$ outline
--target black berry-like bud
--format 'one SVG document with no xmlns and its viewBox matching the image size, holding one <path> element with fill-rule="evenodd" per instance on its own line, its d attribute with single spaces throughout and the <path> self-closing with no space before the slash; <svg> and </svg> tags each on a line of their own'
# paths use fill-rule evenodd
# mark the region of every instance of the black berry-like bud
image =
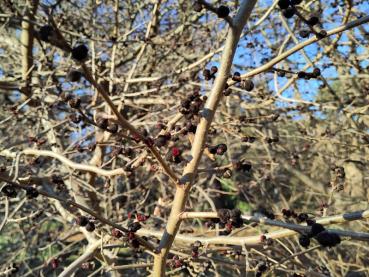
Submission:
<svg viewBox="0 0 369 277">
<path fill-rule="evenodd" d="M 278 2 L 278 6 L 282 9 L 287 9 L 289 7 L 290 3 L 290 1 L 288 0 L 279 0 Z"/>
<path fill-rule="evenodd" d="M 307 76 L 306 72 L 302 71 L 301 71 L 299 72 L 298 73 L 298 78 L 302 79 L 305 78 L 306 74 Z"/>
<path fill-rule="evenodd" d="M 334 233 L 331 233 L 327 231 L 323 231 L 316 235 L 316 239 L 320 244 L 321 245 L 325 247 L 332 247 L 338 245 L 341 241 L 341 240 L 338 234 Z"/>
<path fill-rule="evenodd" d="M 322 232 L 326 230 L 325 229 L 324 226 L 318 223 L 315 223 L 311 225 L 311 231 L 309 232 L 309 236 L 312 237 L 313 237 Z"/>
<path fill-rule="evenodd" d="M 108 119 L 104 118 L 99 118 L 98 120 L 97 118 L 96 125 L 102 129 L 105 129 L 103 130 L 107 129 L 108 125 L 109 124 Z"/>
<path fill-rule="evenodd" d="M 114 228 L 113 230 L 112 228 L 112 233 L 111 233 L 113 237 L 119 238 L 123 236 L 123 233 L 118 229 Z"/>
<path fill-rule="evenodd" d="M 197 126 L 191 123 L 192 122 L 187 122 L 186 127 L 185 127 L 187 132 L 191 133 L 195 133 L 197 129 Z"/>
<path fill-rule="evenodd" d="M 38 33 L 39 33 L 40 39 L 41 40 L 47 42 L 49 42 L 50 37 L 53 35 L 54 31 L 53 27 L 49 25 L 45 25 L 41 27 Z"/>
<path fill-rule="evenodd" d="M 241 80 L 241 74 L 238 72 L 234 72 L 233 77 L 232 75 L 232 80 L 238 82 L 242 81 Z"/>
<path fill-rule="evenodd" d="M 280 71 L 277 71 L 278 76 L 281 77 L 285 77 L 286 73 L 287 72 L 283 71 L 279 70 Z"/>
<path fill-rule="evenodd" d="M 326 37 L 328 34 L 326 30 L 322 30 L 316 35 L 318 39 L 322 39 Z"/>
<path fill-rule="evenodd" d="M 230 9 L 226 6 L 222 5 L 218 7 L 216 11 L 217 14 L 219 18 L 225 18 L 229 15 L 230 11 Z"/>
<path fill-rule="evenodd" d="M 63 92 L 60 94 L 60 99 L 65 102 L 66 102 L 72 99 L 73 97 L 73 95 L 69 93 Z"/>
<path fill-rule="evenodd" d="M 211 69 L 211 74 L 213 74 L 213 75 L 217 73 L 218 69 L 217 66 L 212 66 Z"/>
<path fill-rule="evenodd" d="M 76 218 L 76 224 L 83 227 L 87 225 L 89 222 L 88 218 L 84 216 L 80 216 Z"/>
<path fill-rule="evenodd" d="M 310 32 L 309 30 L 301 30 L 299 33 L 300 37 L 305 38 L 307 38 L 309 36 Z"/>
<path fill-rule="evenodd" d="M 316 221 L 312 219 L 307 219 L 306 222 L 308 226 L 312 226 L 315 222 L 316 224 Z"/>
<path fill-rule="evenodd" d="M 135 239 L 131 240 L 131 246 L 134 248 L 139 248 L 140 244 L 138 240 L 139 239 Z"/>
<path fill-rule="evenodd" d="M 300 222 L 304 222 L 309 218 L 307 214 L 305 213 L 300 213 L 297 217 L 297 221 Z"/>
<path fill-rule="evenodd" d="M 193 247 L 199 248 L 203 245 L 202 244 L 200 241 L 196 241 L 193 243 Z"/>
<path fill-rule="evenodd" d="M 88 232 L 93 232 L 95 229 L 95 224 L 93 222 L 89 221 L 86 225 L 85 227 Z"/>
<path fill-rule="evenodd" d="M 72 49 L 72 58 L 76 60 L 81 62 L 87 59 L 88 55 L 88 47 L 83 44 L 77 46 Z"/>
<path fill-rule="evenodd" d="M 29 199 L 36 198 L 38 198 L 36 197 L 40 194 L 39 193 L 34 187 L 30 187 L 26 188 L 26 194 Z"/>
<path fill-rule="evenodd" d="M 299 244 L 303 247 L 307 248 L 310 244 L 310 239 L 309 237 L 305 235 L 301 235 L 299 238 Z"/>
<path fill-rule="evenodd" d="M 252 166 L 253 165 L 249 162 L 245 161 L 243 162 L 241 162 L 239 166 L 239 169 L 245 172 L 247 171 L 247 172 L 251 170 Z"/>
<path fill-rule="evenodd" d="M 81 120 L 81 118 L 78 114 L 74 113 L 72 114 L 71 115 L 70 113 L 69 118 L 73 123 L 78 124 Z"/>
<path fill-rule="evenodd" d="M 293 7 L 288 7 L 288 8 L 283 10 L 283 12 L 282 12 L 284 16 L 288 19 L 293 17 L 295 14 L 295 8 Z"/>
<path fill-rule="evenodd" d="M 198 1 L 196 1 L 193 6 L 193 10 L 196 12 L 201 12 L 203 7 L 202 6 Z"/>
<path fill-rule="evenodd" d="M 5 185 L 2 189 L 1 191 L 8 197 L 11 198 L 15 198 L 17 196 L 17 192 L 16 192 L 15 188 L 9 185 Z"/>
<path fill-rule="evenodd" d="M 212 154 L 216 154 L 217 150 L 217 146 L 208 146 L 208 151 Z"/>
<path fill-rule="evenodd" d="M 319 18 L 315 16 L 313 16 L 307 20 L 307 24 L 311 26 L 313 26 L 319 23 Z"/>
<path fill-rule="evenodd" d="M 163 135 L 161 135 L 157 137 L 155 141 L 155 145 L 158 147 L 162 147 L 166 145 L 168 140 L 167 136 Z"/>
<path fill-rule="evenodd" d="M 297 5 L 298 5 L 302 3 L 303 0 L 290 0 L 291 5 L 294 5 L 292 6 Z"/>
<path fill-rule="evenodd" d="M 190 107 L 189 109 L 190 113 L 194 115 L 198 114 L 198 113 L 200 109 L 200 105 L 197 104 L 197 102 L 193 102 Z"/>
<path fill-rule="evenodd" d="M 243 221 L 241 215 L 241 211 L 238 209 L 235 209 L 231 210 L 229 214 L 230 214 L 230 218 L 232 222 L 232 225 L 237 228 L 241 227 L 243 225 Z"/>
<path fill-rule="evenodd" d="M 237 209 L 232 209 L 230 212 L 230 217 L 231 215 L 232 219 L 236 219 L 241 217 L 241 212 L 240 210 L 236 208 Z"/>
<path fill-rule="evenodd" d="M 321 74 L 321 72 L 319 68 L 314 68 L 313 73 L 313 74 L 315 78 L 320 76 Z"/>
<path fill-rule="evenodd" d="M 231 93 L 232 92 L 231 89 L 226 89 L 223 91 L 223 95 L 225 96 L 229 96 Z"/>
<path fill-rule="evenodd" d="M 231 216 L 230 211 L 229 209 L 219 209 L 217 212 L 217 214 L 221 222 L 225 223 L 229 220 Z"/>
<path fill-rule="evenodd" d="M 51 181 L 56 184 L 64 184 L 63 178 L 61 176 L 57 175 L 52 175 L 51 177 Z"/>
<path fill-rule="evenodd" d="M 181 102 L 181 106 L 186 109 L 189 109 L 191 104 L 191 100 L 190 99 L 186 99 Z"/>
<path fill-rule="evenodd" d="M 263 272 L 267 270 L 268 268 L 265 262 L 260 262 L 257 266 L 257 271 L 259 272 Z"/>
<path fill-rule="evenodd" d="M 74 98 L 73 98 L 68 101 L 69 106 L 74 109 L 79 109 L 81 105 L 81 99 L 78 97 Z"/>
<path fill-rule="evenodd" d="M 82 73 L 80 71 L 76 70 L 72 70 L 68 72 L 67 79 L 71 82 L 76 82 L 80 81 L 81 77 L 82 77 Z"/>
<path fill-rule="evenodd" d="M 203 71 L 203 75 L 205 80 L 210 80 L 211 78 L 211 73 L 209 69 L 204 69 Z"/>
<path fill-rule="evenodd" d="M 254 87 L 254 83 L 250 80 L 245 80 L 241 83 L 241 87 L 247 91 L 252 91 Z"/>
<path fill-rule="evenodd" d="M 218 155 L 222 155 L 227 151 L 227 147 L 226 144 L 219 144 L 218 146 L 217 144 L 216 154 Z"/>
<path fill-rule="evenodd" d="M 140 229 L 141 229 L 141 224 L 138 222 L 135 222 L 131 223 L 128 227 L 128 231 L 131 232 L 135 233 L 136 232 Z"/>
<path fill-rule="evenodd" d="M 284 218 L 288 218 L 291 217 L 292 213 L 289 209 L 282 209 L 282 213 L 284 217 Z"/>
</svg>

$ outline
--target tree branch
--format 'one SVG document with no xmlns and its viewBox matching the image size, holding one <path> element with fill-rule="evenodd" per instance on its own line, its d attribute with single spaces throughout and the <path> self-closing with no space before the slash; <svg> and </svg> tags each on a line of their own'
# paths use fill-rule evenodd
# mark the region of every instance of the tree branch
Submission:
<svg viewBox="0 0 369 277">
<path fill-rule="evenodd" d="M 234 20 L 234 25 L 230 28 L 225 45 L 224 51 L 222 55 L 221 64 L 210 95 L 203 110 L 202 116 L 199 124 L 197 128 L 191 151 L 192 155 L 192 159 L 185 168 L 178 187 L 175 194 L 171 211 L 167 224 L 166 229 L 160 242 L 159 249 L 160 252 L 155 256 L 153 272 L 154 276 L 165 276 L 165 270 L 166 258 L 175 237 L 178 231 L 181 222 L 178 216 L 184 209 L 195 174 L 203 152 L 203 147 L 206 140 L 207 134 L 215 113 L 216 109 L 221 98 L 231 69 L 233 59 L 242 30 L 251 13 L 257 0 L 244 0 Z"/>
</svg>

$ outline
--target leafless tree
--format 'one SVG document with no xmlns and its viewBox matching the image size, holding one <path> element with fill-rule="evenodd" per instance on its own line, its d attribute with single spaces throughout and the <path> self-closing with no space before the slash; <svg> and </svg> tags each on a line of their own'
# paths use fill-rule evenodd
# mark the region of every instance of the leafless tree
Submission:
<svg viewBox="0 0 369 277">
<path fill-rule="evenodd" d="M 105 0 L 0 0 L 0 7 L 0 135 L 1 216 L 0 221 L 0 276 L 116 276 L 132 274 L 140 276 L 368 276 L 369 247 L 368 217 L 369 108 L 368 41 L 369 4 L 365 1 L 337 0 L 245 0 L 239 1 Z"/>
</svg>

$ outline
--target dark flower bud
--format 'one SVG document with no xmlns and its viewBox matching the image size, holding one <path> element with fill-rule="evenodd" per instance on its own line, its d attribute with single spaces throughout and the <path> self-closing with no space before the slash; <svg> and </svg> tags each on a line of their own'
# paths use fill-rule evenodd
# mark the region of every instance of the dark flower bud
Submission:
<svg viewBox="0 0 369 277">
<path fill-rule="evenodd" d="M 74 109 L 79 109 L 81 106 L 81 99 L 78 97 L 74 98 L 73 98 L 68 101 L 69 106 Z"/>
<path fill-rule="evenodd" d="M 111 233 L 113 237 L 118 238 L 122 237 L 123 235 L 123 233 L 118 229 L 114 228 L 113 230 L 112 228 L 112 233 Z"/>
<path fill-rule="evenodd" d="M 128 231 L 131 232 L 135 233 L 136 232 L 140 229 L 141 229 L 141 224 L 138 222 L 135 222 L 131 223 L 128 227 Z"/>
<path fill-rule="evenodd" d="M 290 0 L 292 6 L 293 5 L 297 5 L 301 4 L 303 0 Z"/>
<path fill-rule="evenodd" d="M 209 69 L 204 69 L 203 71 L 203 75 L 205 80 L 210 80 L 211 78 L 211 73 Z"/>
<path fill-rule="evenodd" d="M 309 237 L 305 235 L 301 235 L 299 238 L 299 244 L 303 247 L 307 248 L 310 244 L 310 239 Z"/>
<path fill-rule="evenodd" d="M 309 218 L 307 214 L 305 213 L 300 213 L 299 215 L 298 213 L 297 220 L 299 222 L 304 222 Z"/>
<path fill-rule="evenodd" d="M 166 145 L 168 140 L 167 136 L 165 135 L 161 135 L 157 137 L 155 141 L 155 145 L 158 147 L 162 147 Z"/>
<path fill-rule="evenodd" d="M 78 124 L 81 120 L 81 118 L 78 114 L 74 113 L 72 114 L 71 115 L 70 113 L 69 118 L 73 123 Z"/>
<path fill-rule="evenodd" d="M 77 217 L 75 221 L 76 221 L 76 224 L 83 227 L 87 225 L 89 222 L 88 218 L 84 216 L 81 216 Z"/>
<path fill-rule="evenodd" d="M 95 229 L 95 224 L 93 222 L 89 221 L 86 225 L 85 227 L 88 232 L 93 232 Z"/>
<path fill-rule="evenodd" d="M 72 58 L 76 60 L 81 62 L 87 59 L 88 55 L 88 48 L 83 44 L 77 46 L 72 49 Z"/>
<path fill-rule="evenodd" d="M 216 154 L 217 152 L 217 146 L 208 146 L 208 151 L 212 154 Z"/>
<path fill-rule="evenodd" d="M 302 79 L 305 78 L 306 74 L 307 73 L 303 71 L 299 71 L 301 72 L 298 72 L 298 78 Z"/>
<path fill-rule="evenodd" d="M 289 7 L 286 9 L 284 9 L 282 13 L 284 14 L 282 15 L 288 19 L 292 18 L 294 16 L 296 11 L 294 7 Z"/>
<path fill-rule="evenodd" d="M 15 198 L 17 195 L 17 193 L 14 187 L 10 185 L 5 185 L 2 189 L 1 191 L 8 197 L 11 198 Z"/>
<path fill-rule="evenodd" d="M 319 23 L 319 18 L 315 16 L 313 16 L 307 20 L 307 24 L 311 26 L 313 26 Z"/>
<path fill-rule="evenodd" d="M 325 229 L 324 226 L 318 223 L 315 223 L 311 225 L 311 230 L 308 235 L 311 237 L 313 237 L 322 232 L 326 230 Z"/>
<path fill-rule="evenodd" d="M 203 8 L 201 4 L 197 1 L 196 1 L 193 6 L 193 10 L 196 12 L 201 12 L 202 8 Z"/>
<path fill-rule="evenodd" d="M 138 240 L 137 239 L 133 239 L 132 241 L 131 239 L 131 245 L 132 247 L 137 249 L 138 247 L 139 249 L 140 244 Z"/>
<path fill-rule="evenodd" d="M 328 34 L 326 30 L 322 30 L 316 35 L 318 39 L 322 39 L 326 37 Z"/>
<path fill-rule="evenodd" d="M 310 32 L 309 30 L 301 30 L 299 33 L 300 37 L 305 38 L 307 38 L 309 36 Z"/>
<path fill-rule="evenodd" d="M 229 220 L 231 216 L 230 211 L 229 209 L 219 209 L 217 212 L 217 214 L 221 222 L 225 223 Z"/>
<path fill-rule="evenodd" d="M 66 102 L 72 99 L 73 97 L 73 95 L 65 92 L 62 92 L 60 95 L 60 99 L 65 102 Z"/>
<path fill-rule="evenodd" d="M 242 81 L 241 80 L 241 74 L 239 72 L 235 72 L 232 77 L 232 80 L 238 82 Z"/>
<path fill-rule="evenodd" d="M 211 75 L 212 73 L 213 75 L 217 73 L 218 71 L 218 70 L 217 66 L 212 66 L 210 70 L 211 71 Z"/>
<path fill-rule="evenodd" d="M 263 272 L 267 270 L 268 268 L 265 262 L 260 262 L 256 267 L 258 272 Z"/>
<path fill-rule="evenodd" d="M 26 190 L 26 194 L 29 199 L 36 198 L 38 198 L 36 197 L 40 194 L 39 193 L 34 187 L 27 187 Z"/>
<path fill-rule="evenodd" d="M 104 118 L 98 118 L 96 122 L 96 125 L 100 128 L 105 130 L 106 128 L 107 130 L 108 124 L 109 124 L 108 119 Z"/>
<path fill-rule="evenodd" d="M 229 15 L 230 11 L 230 9 L 226 6 L 222 5 L 218 7 L 216 11 L 216 15 L 217 14 L 219 18 L 225 18 Z"/>
<path fill-rule="evenodd" d="M 190 133 L 195 133 L 197 128 L 197 126 L 193 124 L 191 123 L 193 122 L 187 122 L 186 127 L 186 131 Z"/>
<path fill-rule="evenodd" d="M 49 25 L 45 25 L 41 27 L 38 33 L 39 33 L 40 39 L 41 40 L 47 42 L 49 42 L 50 37 L 53 35 L 54 31 L 53 27 Z"/>
<path fill-rule="evenodd" d="M 278 3 L 278 5 L 280 9 L 287 9 L 289 6 L 290 5 L 290 1 L 288 0 L 279 0 Z"/>
<path fill-rule="evenodd" d="M 181 106 L 186 109 L 189 109 L 191 104 L 191 100 L 190 99 L 186 99 L 181 102 Z"/>
<path fill-rule="evenodd" d="M 67 79 L 71 82 L 76 82 L 80 81 L 81 77 L 82 77 L 82 73 L 80 71 L 76 70 L 72 70 L 68 72 Z"/>
<path fill-rule="evenodd" d="M 227 147 L 226 144 L 219 144 L 218 146 L 217 144 L 216 154 L 221 155 L 222 155 L 227 151 Z"/>
<path fill-rule="evenodd" d="M 223 91 L 223 95 L 225 96 L 229 96 L 231 93 L 232 92 L 231 89 L 226 89 Z"/>
<path fill-rule="evenodd" d="M 332 247 L 338 245 L 341 241 L 341 240 L 338 234 L 334 233 L 330 233 L 329 231 L 323 231 L 319 233 L 318 233 L 315 238 L 320 244 L 321 245 L 325 247 Z"/>
</svg>

